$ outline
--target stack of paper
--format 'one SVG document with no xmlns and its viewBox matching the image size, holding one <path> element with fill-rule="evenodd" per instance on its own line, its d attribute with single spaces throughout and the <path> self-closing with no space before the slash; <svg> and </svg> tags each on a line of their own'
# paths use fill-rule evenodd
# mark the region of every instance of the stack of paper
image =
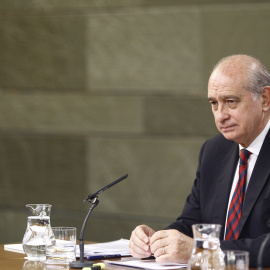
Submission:
<svg viewBox="0 0 270 270">
<path fill-rule="evenodd" d="M 105 255 L 112 255 L 119 254 L 122 256 L 127 256 L 131 255 L 129 251 L 129 240 L 125 239 L 122 239 L 118 240 L 109 242 L 93 244 L 85 244 L 84 247 L 84 256 Z M 77 245 L 76 250 L 76 256 L 78 257 L 80 256 L 80 252 L 79 245 Z"/>
<path fill-rule="evenodd" d="M 84 248 L 85 258 L 86 256 L 99 255 L 110 255 L 119 254 L 122 256 L 128 256 L 130 255 L 129 248 L 129 240 L 123 239 L 118 240 L 109 242 L 93 244 L 86 244 L 85 243 Z M 23 249 L 22 244 L 5 244 L 4 246 L 4 250 L 9 251 L 20 253 L 24 253 Z M 80 252 L 79 245 L 77 245 L 76 248 L 76 254 L 79 258 Z"/>
<path fill-rule="evenodd" d="M 119 254 L 122 256 L 130 256 L 129 247 L 129 240 L 125 239 L 122 239 L 114 241 L 94 244 L 84 244 L 84 253 L 85 257 L 87 256 L 104 255 L 112 255 Z M 115 264 L 125 266 L 138 268 L 150 270 L 171 270 L 175 269 L 186 268 L 187 266 L 186 264 L 168 263 L 162 264 L 158 263 L 154 260 L 142 260 L 133 258 L 132 260 L 125 261 L 121 260 L 111 261 L 105 261 L 105 263 L 110 264 Z M 23 249 L 22 244 L 4 244 L 4 250 L 21 253 L 24 253 Z M 77 258 L 80 256 L 80 250 L 78 244 L 76 247 Z"/>
<path fill-rule="evenodd" d="M 20 253 L 21 253 L 25 254 L 24 253 L 23 249 L 22 244 L 5 244 L 4 246 L 4 250 L 9 251 Z"/>
<path fill-rule="evenodd" d="M 135 259 L 134 260 L 124 261 L 105 261 L 106 264 L 112 264 L 116 265 L 132 267 L 144 269 L 153 270 L 170 270 L 174 269 L 187 268 L 187 264 L 169 263 L 158 263 L 153 259 L 149 260 L 145 260 Z"/>
</svg>

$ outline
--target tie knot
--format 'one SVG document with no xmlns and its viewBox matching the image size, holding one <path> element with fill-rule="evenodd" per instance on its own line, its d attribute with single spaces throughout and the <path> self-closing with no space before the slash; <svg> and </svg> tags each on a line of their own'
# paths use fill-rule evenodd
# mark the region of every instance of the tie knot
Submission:
<svg viewBox="0 0 270 270">
<path fill-rule="evenodd" d="M 240 154 L 240 164 L 247 164 L 248 159 L 251 153 L 252 152 L 250 152 L 246 149 L 241 149 Z"/>
</svg>

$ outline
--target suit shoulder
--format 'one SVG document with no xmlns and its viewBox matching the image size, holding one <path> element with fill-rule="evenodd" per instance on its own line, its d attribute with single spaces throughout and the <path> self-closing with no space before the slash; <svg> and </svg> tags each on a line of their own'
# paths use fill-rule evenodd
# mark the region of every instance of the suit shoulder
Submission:
<svg viewBox="0 0 270 270">
<path fill-rule="evenodd" d="M 232 141 L 226 139 L 222 134 L 219 134 L 214 137 L 209 139 L 204 143 L 203 148 L 212 149 L 219 149 L 219 151 L 223 149 L 229 148 L 236 145 L 236 143 Z"/>
</svg>

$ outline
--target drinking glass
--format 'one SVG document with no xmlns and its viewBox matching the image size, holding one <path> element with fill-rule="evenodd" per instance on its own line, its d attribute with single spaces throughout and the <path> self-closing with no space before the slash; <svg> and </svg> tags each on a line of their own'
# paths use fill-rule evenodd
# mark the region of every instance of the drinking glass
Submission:
<svg viewBox="0 0 270 270">
<path fill-rule="evenodd" d="M 224 253 L 224 258 L 226 266 L 226 270 L 248 270 L 249 268 L 249 254 L 247 251 L 235 250 L 225 250 Z"/>
<path fill-rule="evenodd" d="M 52 234 L 50 237 L 49 242 L 46 249 L 46 264 L 67 264 L 72 261 L 76 261 L 76 228 L 74 227 L 52 227 Z"/>
</svg>

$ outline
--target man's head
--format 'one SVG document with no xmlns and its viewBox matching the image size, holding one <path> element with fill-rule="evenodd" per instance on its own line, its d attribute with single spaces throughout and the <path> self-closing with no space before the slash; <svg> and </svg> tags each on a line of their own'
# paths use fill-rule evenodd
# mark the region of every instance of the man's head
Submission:
<svg viewBox="0 0 270 270">
<path fill-rule="evenodd" d="M 215 120 L 216 125 L 218 129 L 228 140 L 232 140 L 246 147 L 258 136 L 268 122 L 270 115 L 270 74 L 258 59 L 245 55 L 234 55 L 225 58 L 218 62 L 213 71 L 209 79 L 208 86 L 208 98 L 211 105 Z"/>
</svg>

